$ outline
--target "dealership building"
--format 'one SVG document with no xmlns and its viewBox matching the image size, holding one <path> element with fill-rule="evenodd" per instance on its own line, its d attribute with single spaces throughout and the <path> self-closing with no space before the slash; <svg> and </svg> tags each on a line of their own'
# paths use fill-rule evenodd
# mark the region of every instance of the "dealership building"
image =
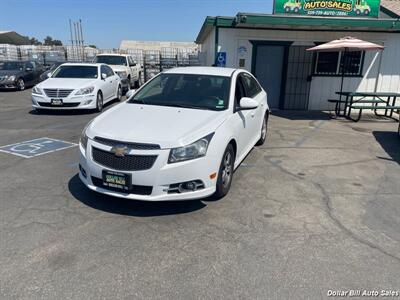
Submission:
<svg viewBox="0 0 400 300">
<path fill-rule="evenodd" d="M 400 92 L 400 0 L 318 0 L 275 0 L 274 14 L 262 14 L 240 13 L 233 17 L 207 17 L 195 41 L 200 47 L 205 64 L 247 69 L 253 73 L 268 92 L 270 107 L 277 109 L 324 110 L 333 108 L 326 100 L 337 98 L 335 92 L 339 91 L 343 68 L 345 77 L 343 91 L 382 92 Z M 329 52 L 316 53 L 305 50 L 316 45 L 348 36 L 384 45 L 385 51 Z"/>
</svg>

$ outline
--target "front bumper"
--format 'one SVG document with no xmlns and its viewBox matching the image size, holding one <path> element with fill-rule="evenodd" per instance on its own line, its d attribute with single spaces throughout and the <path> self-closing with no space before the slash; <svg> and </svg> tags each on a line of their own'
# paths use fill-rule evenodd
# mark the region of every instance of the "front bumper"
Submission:
<svg viewBox="0 0 400 300">
<path fill-rule="evenodd" d="M 86 154 L 80 144 L 80 170 L 79 175 L 81 180 L 89 189 L 103 194 L 128 199 L 150 201 L 167 201 L 197 199 L 208 197 L 216 192 L 216 178 L 210 179 L 211 174 L 218 172 L 220 159 L 214 156 L 206 156 L 201 158 L 179 163 L 167 164 L 170 149 L 154 150 L 131 150 L 130 155 L 158 155 L 154 164 L 150 169 L 141 171 L 123 171 L 105 167 L 94 161 L 92 155 L 92 147 L 107 151 L 112 148 L 89 139 Z M 102 180 L 102 170 L 107 170 L 130 174 L 132 179 L 132 185 L 136 186 L 149 187 L 150 191 L 147 195 L 131 192 L 127 193 L 108 189 L 103 186 L 99 186 L 98 182 Z M 179 193 L 168 191 L 172 185 L 193 180 L 200 180 L 205 186 L 195 191 L 187 191 Z"/>
<path fill-rule="evenodd" d="M 65 98 L 57 98 L 63 100 L 63 105 L 51 105 L 51 98 L 47 97 L 46 95 L 42 95 L 32 94 L 32 107 L 35 109 L 40 109 L 57 110 L 64 109 L 68 110 L 75 109 L 96 109 L 96 95 L 92 94 L 84 95 L 78 95 L 80 96 L 75 95 L 69 96 Z"/>
<path fill-rule="evenodd" d="M 0 84 L 0 89 L 13 89 L 17 88 L 16 82 L 14 81 L 1 81 Z"/>
</svg>

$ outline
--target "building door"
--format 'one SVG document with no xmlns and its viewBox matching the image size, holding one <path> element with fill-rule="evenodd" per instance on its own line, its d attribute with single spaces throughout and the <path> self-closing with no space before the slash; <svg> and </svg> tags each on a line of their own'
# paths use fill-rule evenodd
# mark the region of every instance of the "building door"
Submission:
<svg viewBox="0 0 400 300">
<path fill-rule="evenodd" d="M 301 110 L 308 110 L 308 103 L 310 87 L 310 76 L 312 73 L 312 52 L 306 50 L 310 46 L 290 46 L 288 54 L 287 71 L 285 92 L 284 97 L 284 109 Z"/>
<path fill-rule="evenodd" d="M 281 108 L 281 94 L 283 69 L 283 65 L 285 54 L 285 46 L 277 45 L 257 45 L 256 52 L 256 60 L 253 64 L 254 68 L 254 74 L 262 86 L 266 91 L 268 95 L 268 101 L 269 107 L 274 108 Z"/>
</svg>

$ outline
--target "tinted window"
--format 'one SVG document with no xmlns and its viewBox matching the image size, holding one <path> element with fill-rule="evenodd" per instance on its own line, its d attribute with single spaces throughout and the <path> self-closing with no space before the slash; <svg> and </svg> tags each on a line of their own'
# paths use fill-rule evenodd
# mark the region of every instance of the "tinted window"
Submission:
<svg viewBox="0 0 400 300">
<path fill-rule="evenodd" d="M 53 78 L 98 78 L 98 68 L 95 66 L 60 66 L 54 73 Z"/>
<path fill-rule="evenodd" d="M 245 97 L 246 95 L 245 89 L 244 87 L 243 80 L 241 75 L 240 74 L 237 78 L 236 82 L 235 91 L 235 108 L 240 107 L 240 102 L 241 98 Z"/>
<path fill-rule="evenodd" d="M 255 79 L 251 76 L 249 74 L 243 73 L 243 81 L 245 85 L 247 93 L 247 97 L 253 98 L 263 90 L 261 88 Z"/>
<path fill-rule="evenodd" d="M 103 63 L 111 65 L 122 65 L 126 66 L 127 65 L 126 58 L 122 56 L 113 56 L 109 55 L 111 56 L 97 56 L 95 60 L 96 63 Z"/>
<path fill-rule="evenodd" d="M 107 77 L 114 76 L 114 72 L 113 71 L 109 66 L 102 66 L 102 68 L 104 67 L 104 73 L 108 74 L 107 75 Z"/>
<path fill-rule="evenodd" d="M 134 103 L 142 103 L 152 105 L 173 106 L 199 109 L 222 110 L 228 108 L 229 97 L 230 77 L 190 74 L 160 74 L 141 89 L 129 102 Z"/>
<path fill-rule="evenodd" d="M 11 62 L 4 62 L 1 67 L 1 70 L 23 70 L 23 63 L 19 62 L 15 62 L 9 61 Z"/>
</svg>

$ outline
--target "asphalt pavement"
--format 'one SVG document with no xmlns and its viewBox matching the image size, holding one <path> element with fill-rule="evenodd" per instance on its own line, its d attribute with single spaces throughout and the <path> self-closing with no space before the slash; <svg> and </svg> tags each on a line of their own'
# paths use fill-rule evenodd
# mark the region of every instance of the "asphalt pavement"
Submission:
<svg viewBox="0 0 400 300">
<path fill-rule="evenodd" d="M 275 112 L 269 121 L 268 139 L 265 145 L 254 149 L 236 171 L 230 194 L 221 200 L 206 199 L 201 201 L 151 203 L 113 198 L 90 191 L 78 179 L 78 141 L 82 128 L 97 114 L 90 112 L 70 112 L 36 114 L 30 108 L 30 90 L 20 92 L 0 92 L 0 146 L 44 138 L 71 143 L 71 147 L 30 158 L 0 152 L 0 299 L 319 299 L 327 297 L 329 291 L 400 291 L 400 140 L 397 136 L 397 124 L 391 121 L 367 119 L 357 123 L 329 118 L 329 114 L 321 112 Z"/>
</svg>

